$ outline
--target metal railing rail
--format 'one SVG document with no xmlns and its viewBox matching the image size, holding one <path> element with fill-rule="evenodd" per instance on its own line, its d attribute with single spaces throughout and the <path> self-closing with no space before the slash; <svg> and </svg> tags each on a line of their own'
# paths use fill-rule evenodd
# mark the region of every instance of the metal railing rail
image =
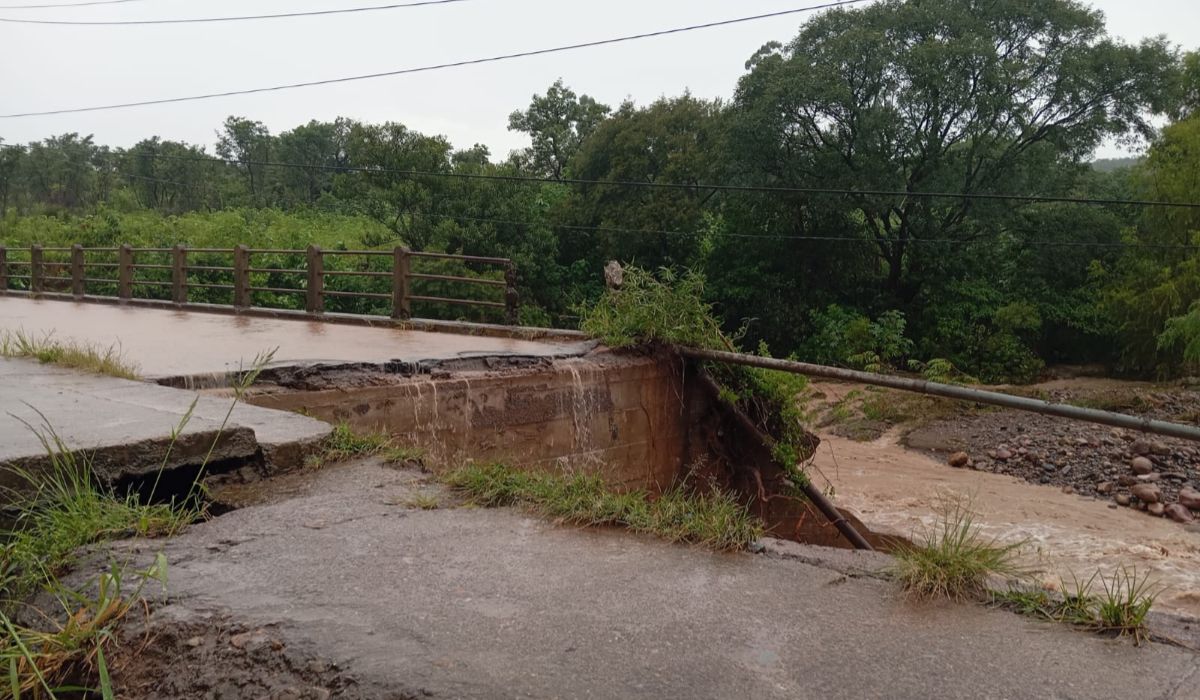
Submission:
<svg viewBox="0 0 1200 700">
<path fill-rule="evenodd" d="M 511 259 L 413 251 L 402 246 L 389 250 L 324 250 L 313 244 L 304 249 L 255 249 L 241 244 L 232 248 L 190 248 L 181 244 L 168 248 L 102 247 L 88 248 L 78 244 L 67 247 L 32 246 L 18 249 L 0 246 L 0 293 L 39 295 L 99 296 L 124 300 L 144 299 L 134 294 L 139 287 L 168 288 L 172 304 L 190 304 L 190 289 L 230 292 L 233 308 L 253 308 L 255 293 L 304 295 L 304 312 L 315 315 L 324 314 L 327 299 L 357 299 L 388 302 L 392 319 L 411 319 L 413 304 L 444 304 L 502 311 L 508 324 L 516 324 L 519 299 L 516 269 Z M 414 260 L 452 261 L 477 267 L 500 268 L 503 279 L 412 270 Z M 431 292 L 423 293 L 429 283 L 503 291 L 490 300 L 464 296 L 439 296 Z M 326 260 L 355 257 L 365 261 L 387 257 L 387 270 L 326 268 Z M 389 280 L 385 291 L 344 290 L 331 287 L 327 282 L 338 279 Z M 290 287 L 252 284 L 252 275 L 303 275 L 304 286 Z M 271 267 L 252 264 L 254 258 L 269 255 L 302 257 L 303 267 Z M 189 254 L 229 256 L 230 265 L 189 263 Z M 116 294 L 88 294 L 99 285 L 116 288 Z M 145 273 L 169 273 L 169 280 L 146 278 Z M 28 260 L 14 260 L 10 254 L 18 250 L 28 253 Z M 97 255 L 108 256 L 108 260 L 89 259 Z M 208 276 L 202 280 L 196 279 L 198 272 Z M 48 253 L 61 259 L 48 260 Z M 154 262 L 143 262 L 149 255 Z"/>
</svg>

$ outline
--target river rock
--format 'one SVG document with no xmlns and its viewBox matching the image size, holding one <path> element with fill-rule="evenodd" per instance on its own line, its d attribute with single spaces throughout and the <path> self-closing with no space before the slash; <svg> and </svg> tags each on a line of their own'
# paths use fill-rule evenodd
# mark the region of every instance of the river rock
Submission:
<svg viewBox="0 0 1200 700">
<path fill-rule="evenodd" d="M 1154 441 L 1150 443 L 1150 449 L 1153 454 L 1161 456 L 1169 455 L 1171 451 L 1169 447 L 1165 443 L 1158 441 Z"/>
<path fill-rule="evenodd" d="M 1131 463 L 1131 467 L 1134 473 L 1138 475 L 1149 474 L 1154 470 L 1154 466 L 1150 459 L 1143 456 L 1132 458 Z"/>
<path fill-rule="evenodd" d="M 1098 484 L 1096 488 L 1096 492 L 1101 495 L 1107 495 L 1112 493 L 1114 486 L 1112 482 L 1103 482 Z"/>
<path fill-rule="evenodd" d="M 1160 517 L 1164 515 L 1165 511 L 1165 505 L 1159 502 L 1149 503 L 1146 509 L 1149 514 L 1155 516 Z"/>
<path fill-rule="evenodd" d="M 1002 448 L 995 450 L 994 459 L 1001 461 L 1007 461 L 1013 457 L 1013 453 L 1006 448 Z"/>
<path fill-rule="evenodd" d="M 1118 494 L 1114 497 L 1114 501 L 1121 506 L 1129 506 L 1132 500 L 1130 495 L 1121 493 L 1123 494 Z"/>
<path fill-rule="evenodd" d="M 1157 503 L 1161 498 L 1161 492 L 1158 486 L 1153 484 L 1140 483 L 1132 486 L 1130 490 L 1133 496 L 1143 503 L 1152 504 Z"/>
<path fill-rule="evenodd" d="M 1137 476 L 1137 480 L 1142 483 L 1154 483 L 1160 481 L 1163 475 L 1156 473 L 1150 473 Z"/>
<path fill-rule="evenodd" d="M 1196 510 L 1200 510 L 1200 492 L 1190 487 L 1184 487 L 1179 493 L 1179 503 L 1188 508 Z"/>
<path fill-rule="evenodd" d="M 1131 486 L 1137 483 L 1139 483 L 1137 478 L 1134 475 L 1123 474 L 1119 475 L 1117 480 L 1119 485 L 1124 486 Z"/>
<path fill-rule="evenodd" d="M 1131 452 L 1136 455 L 1145 455 L 1151 452 L 1151 446 L 1149 442 L 1143 439 L 1137 439 L 1131 444 L 1130 449 Z"/>
<path fill-rule="evenodd" d="M 956 452 L 950 455 L 948 459 L 948 463 L 951 467 L 960 468 L 965 467 L 970 461 L 969 455 L 965 452 Z"/>
<path fill-rule="evenodd" d="M 1166 516 L 1175 521 L 1181 523 L 1188 523 L 1193 522 L 1194 518 L 1188 508 L 1178 503 L 1166 507 L 1165 512 Z"/>
</svg>

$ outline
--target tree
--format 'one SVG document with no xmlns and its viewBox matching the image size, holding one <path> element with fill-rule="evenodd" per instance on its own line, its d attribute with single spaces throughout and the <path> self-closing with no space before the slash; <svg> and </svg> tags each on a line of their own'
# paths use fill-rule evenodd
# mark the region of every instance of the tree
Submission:
<svg viewBox="0 0 1200 700">
<path fill-rule="evenodd" d="M 520 155 L 520 161 L 526 168 L 539 175 L 561 179 L 570 161 L 583 141 L 590 135 L 611 109 L 586 95 L 578 96 L 565 85 L 560 77 L 542 96 L 534 95 L 530 105 L 524 112 L 516 111 L 509 116 L 509 130 L 523 132 L 531 137 L 532 145 Z"/>
<path fill-rule="evenodd" d="M 1081 160 L 1107 137 L 1152 133 L 1146 114 L 1167 109 L 1175 57 L 1162 38 L 1131 47 L 1106 37 L 1103 14 L 1072 0 L 885 0 L 862 9 L 834 10 L 811 20 L 787 47 L 770 43 L 753 56 L 735 94 L 734 158 L 743 177 L 767 184 L 923 192 L 1043 194 L 1070 188 L 1071 179 L 1054 173 Z M 924 239 L 966 240 L 995 232 L 995 227 L 979 223 L 988 218 L 1002 218 L 1009 205 L 950 198 L 856 196 L 848 199 L 861 216 L 860 233 L 874 243 L 885 272 L 887 291 L 900 303 L 912 300 L 946 250 L 913 244 Z"/>
<path fill-rule="evenodd" d="M 217 154 L 222 158 L 239 161 L 237 167 L 244 175 L 251 198 L 256 205 L 263 206 L 268 204 L 267 182 L 269 175 L 267 167 L 261 164 L 270 161 L 273 143 L 269 130 L 263 123 L 240 117 L 230 116 L 225 120 L 222 130 L 218 132 Z"/>
<path fill-rule="evenodd" d="M 337 168 L 345 166 L 348 162 L 349 136 L 356 122 L 343 118 L 338 118 L 333 122 L 319 122 L 314 120 L 278 135 L 276 150 L 280 161 L 311 166 L 303 168 L 283 168 L 278 176 L 284 190 L 283 195 L 288 202 L 313 204 L 325 193 L 330 191 Z"/>
</svg>

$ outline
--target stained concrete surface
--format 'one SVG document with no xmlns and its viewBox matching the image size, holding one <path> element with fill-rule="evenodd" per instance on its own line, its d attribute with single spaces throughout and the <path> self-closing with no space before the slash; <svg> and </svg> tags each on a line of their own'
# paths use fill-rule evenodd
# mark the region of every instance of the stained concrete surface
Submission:
<svg viewBox="0 0 1200 700">
<path fill-rule="evenodd" d="M 555 357 L 582 354 L 595 345 L 587 341 L 531 340 L 326 323 L 320 321 L 209 313 L 79 302 L 0 296 L 0 328 L 19 330 L 38 336 L 51 332 L 55 337 L 119 347 L 125 357 L 138 365 L 142 376 L 154 378 L 219 376 L 249 367 L 260 353 L 275 349 L 272 367 L 320 364 L 409 362 L 491 356 Z"/>
<path fill-rule="evenodd" d="M 212 457 L 213 461 L 252 458 L 260 448 L 270 469 L 287 469 L 297 466 L 303 451 L 330 434 L 330 425 L 296 414 L 238 403 L 223 431 L 221 427 L 234 399 L 221 396 L 198 396 L 194 392 L 56 367 L 31 360 L 0 358 L 0 464 L 17 463 L 35 467 L 46 459 L 46 450 L 32 426 L 44 431 L 43 418 L 69 449 L 91 453 L 97 473 L 109 479 L 202 462 L 220 432 Z M 194 412 L 175 441 L 171 436 L 195 401 Z M 0 472 L 0 484 L 13 479 Z"/>
<path fill-rule="evenodd" d="M 898 597 L 892 585 L 783 557 L 748 554 L 719 554 L 619 532 L 556 527 L 509 510 L 449 508 L 423 512 L 407 505 L 414 494 L 438 495 L 446 506 L 453 498 L 415 472 L 397 471 L 367 460 L 289 479 L 280 489 L 264 488 L 268 500 L 196 526 L 174 541 L 124 543 L 147 558 L 162 547 L 171 565 L 169 614 L 220 612 L 251 626 L 266 625 L 288 646 L 321 653 L 353 678 L 364 697 L 551 698 L 1090 698 L 1107 697 L 1200 698 L 1200 667 L 1195 653 L 1175 647 L 1131 644 L 971 605 L 918 605 Z"/>
</svg>

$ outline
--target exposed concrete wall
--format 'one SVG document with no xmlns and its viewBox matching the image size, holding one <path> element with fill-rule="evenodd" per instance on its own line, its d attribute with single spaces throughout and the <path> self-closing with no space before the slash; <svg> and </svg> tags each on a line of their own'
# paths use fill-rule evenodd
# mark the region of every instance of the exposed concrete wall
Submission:
<svg viewBox="0 0 1200 700">
<path fill-rule="evenodd" d="M 251 394 L 247 400 L 259 406 L 301 411 L 326 421 L 344 421 L 357 430 L 382 430 L 396 436 L 399 442 L 421 447 L 436 464 L 453 464 L 464 459 L 508 461 L 516 465 L 556 465 L 572 468 L 596 468 L 614 485 L 655 490 L 669 486 L 686 465 L 689 454 L 689 408 L 696 404 L 686 400 L 681 363 L 662 356 L 626 355 L 601 350 L 581 358 L 541 362 L 521 370 L 475 371 L 460 368 L 416 377 L 393 375 L 359 376 L 358 386 L 347 386 L 348 377 L 340 377 L 337 388 L 290 390 Z"/>
</svg>

